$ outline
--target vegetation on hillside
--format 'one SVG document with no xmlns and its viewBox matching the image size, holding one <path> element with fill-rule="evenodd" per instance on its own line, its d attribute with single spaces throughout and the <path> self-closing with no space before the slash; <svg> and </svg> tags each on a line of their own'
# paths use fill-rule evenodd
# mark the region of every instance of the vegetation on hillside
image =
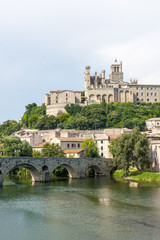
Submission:
<svg viewBox="0 0 160 240">
<path fill-rule="evenodd" d="M 69 105 L 65 107 L 67 113 L 63 113 L 56 117 L 54 116 L 46 116 L 46 105 L 39 106 L 35 103 L 29 104 L 26 106 L 26 110 L 19 124 L 15 121 L 11 121 L 6 124 L 0 125 L 0 137 L 2 136 L 9 135 L 14 132 L 19 130 L 22 127 L 30 128 L 34 128 L 42 130 L 59 128 L 66 129 L 73 129 L 84 130 L 88 129 L 91 130 L 109 128 L 120 128 L 124 127 L 132 129 L 138 126 L 141 131 L 146 131 L 146 126 L 145 121 L 152 117 L 160 117 L 160 103 L 131 103 L 133 102 L 122 103 L 118 102 L 114 103 L 112 102 L 107 104 L 104 102 L 100 104 L 94 104 L 86 106 L 81 106 L 73 104 Z"/>
<path fill-rule="evenodd" d="M 15 120 L 10 120 L 12 121 L 8 121 L 4 124 L 0 125 L 0 138 L 6 136 L 10 135 L 11 134 L 16 131 L 20 130 L 21 128 L 21 124 L 16 122 Z"/>
<path fill-rule="evenodd" d="M 26 109 L 26 110 L 21 120 L 22 127 L 23 126 L 24 126 L 28 128 L 35 128 L 35 126 L 37 123 L 37 122 L 41 117 L 46 115 L 46 106 L 44 104 L 41 106 L 37 106 L 37 104 L 35 103 L 31 103 L 33 104 L 29 104 L 25 107 Z"/>
</svg>

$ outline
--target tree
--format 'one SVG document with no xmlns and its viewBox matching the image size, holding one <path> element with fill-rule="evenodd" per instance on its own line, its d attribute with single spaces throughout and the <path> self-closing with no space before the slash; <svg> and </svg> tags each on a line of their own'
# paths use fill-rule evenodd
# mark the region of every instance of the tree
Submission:
<svg viewBox="0 0 160 240">
<path fill-rule="evenodd" d="M 55 143 L 49 144 L 51 143 L 47 143 L 43 146 L 42 151 L 42 157 L 65 157 L 65 155 L 63 151 L 59 145 L 60 144 L 53 144 Z"/>
<path fill-rule="evenodd" d="M 1 139 L 0 140 L 1 145 L 0 148 L 0 152 L 1 152 L 3 156 L 32 156 L 32 148 L 29 144 L 29 143 L 25 141 L 21 141 L 19 137 L 14 136 L 12 137 L 5 137 Z"/>
<path fill-rule="evenodd" d="M 141 134 L 139 129 L 137 126 L 132 132 L 131 134 L 125 134 L 127 133 L 122 134 L 119 138 L 116 139 L 110 144 L 109 149 L 113 156 L 113 165 L 116 167 L 121 168 L 126 171 L 127 176 L 129 173 L 129 168 L 131 167 L 135 167 L 139 170 L 143 170 L 149 167 L 150 166 L 149 153 L 148 141 L 146 136 L 145 134 Z"/>
<path fill-rule="evenodd" d="M 98 148 L 96 142 L 91 138 L 86 140 L 82 143 L 82 147 L 85 151 L 85 157 L 92 158 L 98 158 L 100 157 L 98 152 Z"/>
<path fill-rule="evenodd" d="M 42 106 L 37 106 L 37 104 L 35 103 L 31 103 L 33 104 L 29 104 L 26 106 L 26 110 L 21 120 L 21 124 L 27 127 L 31 128 L 35 128 L 35 126 L 38 120 L 41 116 L 46 116 L 46 108 L 45 104 L 40 105 Z"/>
<path fill-rule="evenodd" d="M 7 124 L 4 124 L 0 125 L 0 137 L 8 136 L 9 135 L 16 131 L 20 130 L 21 126 L 21 125 L 14 120 L 10 120 L 12 121 L 8 121 Z"/>
<path fill-rule="evenodd" d="M 57 127 L 57 118 L 55 116 L 51 116 L 43 115 L 45 116 L 40 116 L 38 119 L 36 125 L 35 123 L 35 128 L 39 129 L 39 130 L 54 129 Z"/>
</svg>

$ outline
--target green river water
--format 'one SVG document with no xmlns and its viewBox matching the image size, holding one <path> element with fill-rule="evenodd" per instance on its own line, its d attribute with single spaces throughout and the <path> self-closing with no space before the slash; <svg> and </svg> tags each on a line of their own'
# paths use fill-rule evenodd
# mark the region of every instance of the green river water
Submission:
<svg viewBox="0 0 160 240">
<path fill-rule="evenodd" d="M 86 179 L 74 180 L 67 179 L 55 180 L 50 183 L 32 185 L 31 183 L 6 179 L 4 185 L 0 190 L 0 240 L 78 240 L 130 240 L 134 239 L 143 240 L 160 240 L 160 185 L 139 184 L 118 182 L 105 178 L 90 178 Z"/>
</svg>

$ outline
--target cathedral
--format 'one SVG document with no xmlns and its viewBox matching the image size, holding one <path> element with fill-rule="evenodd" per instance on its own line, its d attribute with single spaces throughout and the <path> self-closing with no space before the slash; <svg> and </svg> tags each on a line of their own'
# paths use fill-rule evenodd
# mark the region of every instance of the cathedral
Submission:
<svg viewBox="0 0 160 240">
<path fill-rule="evenodd" d="M 98 103 L 102 102 L 104 99 L 106 103 L 113 102 L 160 102 L 160 85 L 144 84 L 138 84 L 138 80 L 130 80 L 130 83 L 126 82 L 123 81 L 123 79 L 122 62 L 118 63 L 116 59 L 114 63 L 114 64 L 111 65 L 111 71 L 108 79 L 105 78 L 105 71 L 104 69 L 98 77 L 97 72 L 96 72 L 94 76 L 90 76 L 90 66 L 86 66 L 85 73 L 85 95 L 87 104 Z"/>
<path fill-rule="evenodd" d="M 130 83 L 123 80 L 122 62 L 118 63 L 116 59 L 113 65 L 111 65 L 110 74 L 108 79 L 105 78 L 105 69 L 98 76 L 96 71 L 94 76 L 91 76 L 90 72 L 91 66 L 86 66 L 84 74 L 85 86 L 85 103 L 81 103 L 81 91 L 68 90 L 64 90 L 50 91 L 50 94 L 45 94 L 45 99 L 46 111 L 47 115 L 53 115 L 57 116 L 63 112 L 65 112 L 65 108 L 66 104 L 77 104 L 83 106 L 96 103 L 101 103 L 104 99 L 106 103 L 113 102 L 148 102 L 146 103 L 160 102 L 160 85 L 146 84 L 138 84 L 138 80 L 130 80 Z"/>
</svg>

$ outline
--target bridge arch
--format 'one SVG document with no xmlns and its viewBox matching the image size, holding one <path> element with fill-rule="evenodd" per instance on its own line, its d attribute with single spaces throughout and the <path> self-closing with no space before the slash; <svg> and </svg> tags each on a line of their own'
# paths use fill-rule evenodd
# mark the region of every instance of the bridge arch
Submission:
<svg viewBox="0 0 160 240">
<path fill-rule="evenodd" d="M 48 166 L 46 165 L 45 164 L 42 168 L 42 170 L 43 172 L 48 171 Z"/>
<path fill-rule="evenodd" d="M 3 173 L 1 170 L 1 174 L 2 173 L 1 183 L 2 185 L 7 174 L 16 169 L 22 167 L 28 169 L 30 171 L 32 179 L 32 182 L 41 182 L 42 180 L 41 174 L 40 173 L 36 167 L 31 164 L 26 164 L 28 163 L 23 164 L 24 163 L 20 164 L 17 164 Z"/>
<path fill-rule="evenodd" d="M 64 166 L 67 170 L 69 174 L 69 177 L 72 178 L 76 178 L 77 176 L 77 174 L 75 170 L 71 165 L 67 164 L 64 163 L 63 165 L 63 163 L 61 164 L 56 165 L 52 171 L 52 173 L 59 167 Z"/>
<path fill-rule="evenodd" d="M 89 165 L 85 170 L 85 174 L 87 177 L 87 170 L 92 169 L 94 171 L 94 175 L 97 176 L 102 175 L 102 172 L 99 166 L 95 165 Z"/>
</svg>

